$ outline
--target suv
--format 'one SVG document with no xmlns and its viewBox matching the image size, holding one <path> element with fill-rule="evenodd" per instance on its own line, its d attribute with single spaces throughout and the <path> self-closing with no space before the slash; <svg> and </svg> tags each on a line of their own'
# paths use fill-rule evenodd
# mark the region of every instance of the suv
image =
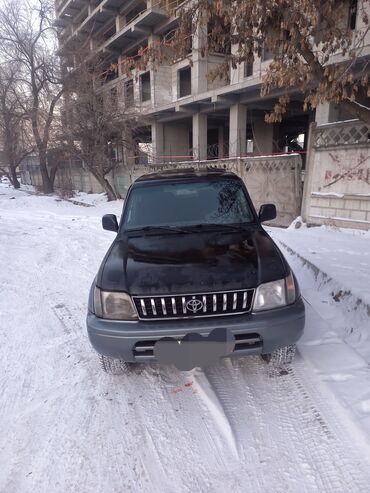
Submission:
<svg viewBox="0 0 370 493">
<path fill-rule="evenodd" d="M 100 356 L 103 369 L 111 374 L 126 371 L 132 363 L 156 361 L 175 364 L 181 369 L 189 369 L 208 361 L 210 356 L 241 356 L 259 354 L 267 361 L 279 365 L 291 362 L 295 351 L 295 344 L 302 334 L 305 321 L 305 311 L 296 278 L 279 249 L 260 224 L 272 220 L 277 216 L 274 204 L 262 204 L 258 216 L 243 182 L 235 173 L 216 170 L 180 170 L 146 175 L 138 179 L 129 189 L 119 225 L 115 215 L 104 215 L 102 228 L 118 233 L 103 261 L 90 291 L 87 324 L 89 339 Z"/>
</svg>

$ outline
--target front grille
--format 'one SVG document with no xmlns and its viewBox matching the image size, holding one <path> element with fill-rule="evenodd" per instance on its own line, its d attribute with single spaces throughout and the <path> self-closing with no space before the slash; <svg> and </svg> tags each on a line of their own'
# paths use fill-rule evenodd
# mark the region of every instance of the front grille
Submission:
<svg viewBox="0 0 370 493">
<path fill-rule="evenodd" d="M 163 320 L 183 318 L 192 318 L 240 314 L 249 312 L 251 308 L 253 298 L 254 290 L 243 290 L 223 292 L 191 294 L 168 296 L 140 297 L 132 297 L 140 319 L 147 320 Z"/>
</svg>

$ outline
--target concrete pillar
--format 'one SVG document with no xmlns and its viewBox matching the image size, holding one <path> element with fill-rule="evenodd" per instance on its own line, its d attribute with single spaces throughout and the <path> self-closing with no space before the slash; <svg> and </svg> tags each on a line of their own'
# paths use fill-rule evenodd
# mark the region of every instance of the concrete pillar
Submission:
<svg viewBox="0 0 370 493">
<path fill-rule="evenodd" d="M 124 75 L 125 75 L 122 70 L 124 57 L 121 54 L 118 58 L 117 62 L 118 66 L 118 76 L 120 77 Z M 118 99 L 120 100 L 122 96 L 122 94 L 121 92 L 121 97 Z"/>
<path fill-rule="evenodd" d="M 162 123 L 154 122 L 151 126 L 153 157 L 153 163 L 157 164 L 161 164 L 164 160 L 164 126 Z"/>
<path fill-rule="evenodd" d="M 224 146 L 225 142 L 224 135 L 224 127 L 222 126 L 220 126 L 218 130 L 218 156 L 221 160 L 224 156 Z"/>
<path fill-rule="evenodd" d="M 318 125 L 334 122 L 338 120 L 339 115 L 339 111 L 337 106 L 333 103 L 325 102 L 326 103 L 319 104 L 316 109 L 315 120 Z"/>
<path fill-rule="evenodd" d="M 197 113 L 193 115 L 193 160 L 207 160 L 207 114 Z"/>
<path fill-rule="evenodd" d="M 267 123 L 263 120 L 263 116 L 261 115 L 258 120 L 254 121 L 252 125 L 253 129 L 253 152 L 256 154 L 271 154 L 273 151 L 273 146 L 274 124 Z"/>
<path fill-rule="evenodd" d="M 230 85 L 235 84 L 241 81 L 240 78 L 239 73 L 242 65 L 241 64 L 237 64 L 234 69 L 231 63 L 230 66 Z M 237 54 L 239 46 L 232 43 L 231 48 L 231 54 L 237 56 Z"/>
<path fill-rule="evenodd" d="M 116 32 L 118 32 L 125 27 L 126 23 L 126 16 L 124 15 L 117 15 L 116 18 Z"/>
<path fill-rule="evenodd" d="M 160 93 L 161 88 L 157 81 L 158 77 L 157 76 L 158 74 L 157 69 L 153 70 L 154 63 L 151 59 L 150 62 L 147 68 L 149 69 L 150 67 L 151 89 L 151 102 L 154 107 L 157 103 L 157 93 Z M 148 37 L 148 45 L 151 46 L 155 46 L 155 45 L 160 43 L 160 36 L 152 34 L 151 33 Z"/>
<path fill-rule="evenodd" d="M 193 64 L 192 69 L 192 94 L 196 95 L 197 94 L 207 91 L 208 87 L 207 72 L 208 74 L 207 64 L 207 60 L 201 56 L 201 51 L 205 44 L 207 39 L 207 23 L 202 21 L 202 24 L 198 26 L 194 34 L 192 44 L 192 60 Z"/>
<path fill-rule="evenodd" d="M 231 106 L 230 109 L 230 125 L 229 148 L 229 153 L 230 157 L 238 157 L 246 155 L 246 135 L 247 113 L 247 109 L 245 105 L 238 103 Z"/>
</svg>

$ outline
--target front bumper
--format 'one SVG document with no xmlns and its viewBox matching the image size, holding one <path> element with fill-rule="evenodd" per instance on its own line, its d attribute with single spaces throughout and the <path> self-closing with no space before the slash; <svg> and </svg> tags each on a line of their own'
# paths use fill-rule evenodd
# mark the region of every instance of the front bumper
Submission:
<svg viewBox="0 0 370 493">
<path fill-rule="evenodd" d="M 171 337 L 179 340 L 187 334 L 195 332 L 204 336 L 208 335 L 211 331 L 217 328 L 225 328 L 229 330 L 241 341 L 249 339 L 250 343 L 237 344 L 234 351 L 230 356 L 242 356 L 254 354 L 267 354 L 278 348 L 295 343 L 302 335 L 305 322 L 305 310 L 303 301 L 300 297 L 294 304 L 281 308 L 260 313 L 204 318 L 184 319 L 164 321 L 151 321 L 125 322 L 100 319 L 90 312 L 87 317 L 87 328 L 90 341 L 95 350 L 100 354 L 121 359 L 127 362 L 146 361 L 155 361 L 154 357 L 149 351 L 138 353 L 135 348 L 140 345 L 144 346 L 147 341 L 154 342 L 164 337 Z M 255 339 L 258 334 L 259 340 Z"/>
</svg>

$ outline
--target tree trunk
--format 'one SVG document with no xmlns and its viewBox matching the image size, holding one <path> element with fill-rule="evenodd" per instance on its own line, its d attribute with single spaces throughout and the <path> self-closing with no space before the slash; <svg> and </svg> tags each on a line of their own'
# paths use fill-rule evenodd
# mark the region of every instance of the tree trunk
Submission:
<svg viewBox="0 0 370 493">
<path fill-rule="evenodd" d="M 10 180 L 12 184 L 15 189 L 19 189 L 20 188 L 20 184 L 16 173 L 16 168 L 13 166 L 9 166 L 9 170 Z"/>
<path fill-rule="evenodd" d="M 108 201 L 111 201 L 116 200 L 119 198 L 120 198 L 117 194 L 114 189 L 109 182 L 105 177 L 102 177 L 102 179 L 100 182 L 102 185 L 104 189 L 107 194 Z"/>
<path fill-rule="evenodd" d="M 55 165 L 51 168 L 50 173 L 50 180 L 52 184 L 53 188 L 54 187 L 55 177 L 56 179 L 56 174 L 58 170 L 58 166 Z"/>
<path fill-rule="evenodd" d="M 116 198 L 116 200 L 122 199 L 122 197 L 114 181 L 113 183 L 113 188 Z"/>
<path fill-rule="evenodd" d="M 370 108 L 367 107 L 355 102 L 353 102 L 349 100 L 345 100 L 340 103 L 340 104 L 343 108 L 345 110 L 349 113 L 354 117 L 370 125 Z"/>
<path fill-rule="evenodd" d="M 103 188 L 105 192 L 107 195 L 108 201 L 112 201 L 121 198 L 117 192 L 116 194 L 116 192 L 109 182 L 104 176 L 94 172 L 90 169 L 90 171 L 100 184 Z"/>
<path fill-rule="evenodd" d="M 44 193 L 47 194 L 53 193 L 54 190 L 53 183 L 50 178 L 49 175 L 47 167 L 47 163 L 46 154 L 45 155 L 39 154 L 40 164 L 40 169 L 42 180 L 42 188 Z"/>
</svg>

